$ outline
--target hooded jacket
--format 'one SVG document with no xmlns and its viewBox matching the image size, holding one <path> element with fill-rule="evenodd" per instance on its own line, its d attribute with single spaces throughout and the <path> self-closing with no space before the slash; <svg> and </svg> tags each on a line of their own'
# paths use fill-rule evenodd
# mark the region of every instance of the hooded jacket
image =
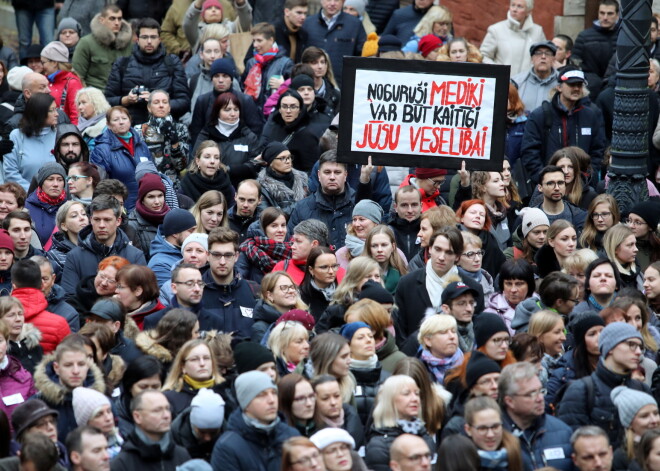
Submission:
<svg viewBox="0 0 660 471">
<path fill-rule="evenodd" d="M 97 13 L 90 23 L 91 33 L 81 38 L 76 47 L 72 61 L 73 66 L 86 86 L 104 90 L 106 86 L 113 64 L 118 57 L 130 56 L 132 48 L 132 33 L 130 25 L 126 20 L 122 20 L 120 29 L 118 33 L 114 33 L 106 26 L 100 22 L 101 13 Z"/>
<path fill-rule="evenodd" d="M 68 254 L 63 272 L 61 285 L 69 296 L 75 294 L 79 280 L 96 274 L 98 265 L 105 257 L 116 255 L 127 259 L 131 264 L 147 265 L 143 252 L 137 249 L 131 245 L 126 234 L 118 227 L 114 244 L 110 247 L 99 243 L 93 234 L 91 224 L 79 232 L 79 245 Z"/>
<path fill-rule="evenodd" d="M 79 137 L 81 145 L 81 161 L 85 162 L 89 162 L 89 150 L 81 133 L 75 125 L 65 123 L 63 124 L 59 124 L 56 129 L 56 141 L 53 153 L 55 155 L 56 161 L 62 165 L 67 172 L 69 167 L 74 162 L 66 162 L 60 152 L 60 144 L 63 139 L 69 135 L 74 134 Z"/>
<path fill-rule="evenodd" d="M 0 408 L 6 415 L 9 419 L 13 410 L 30 397 L 37 393 L 32 376 L 22 365 L 19 360 L 12 356 L 8 355 L 8 365 L 4 369 L 0 370 L 0 397 L 7 398 L 8 396 L 19 395 L 23 400 L 9 405 L 4 401 L 0 402 Z"/>
<path fill-rule="evenodd" d="M 187 450 L 174 442 L 169 431 L 163 439 L 167 441 L 164 449 L 162 449 L 160 443 L 149 444 L 144 442 L 137 434 L 136 430 L 133 430 L 126 438 L 121 451 L 112 461 L 110 465 L 111 471 L 133 471 L 137 470 L 146 471 L 175 471 L 178 466 L 191 459 Z"/>
<path fill-rule="evenodd" d="M 76 101 L 76 95 L 79 90 L 83 88 L 81 80 L 75 73 L 63 70 L 60 70 L 48 76 L 50 93 L 55 99 L 56 105 L 67 114 L 72 124 L 77 125 L 78 121 L 78 111 Z"/>
<path fill-rule="evenodd" d="M 46 310 L 48 304 L 43 294 L 39 289 L 33 288 L 18 288 L 12 291 L 12 295 L 20 301 L 24 308 L 25 322 L 33 324 L 42 334 L 42 339 L 40 343 L 45 353 L 50 353 L 71 331 L 67 322 L 64 318 L 56 314 L 51 313 Z"/>
<path fill-rule="evenodd" d="M 65 291 L 60 285 L 54 284 L 51 288 L 50 292 L 46 299 L 48 303 L 47 310 L 62 317 L 67 321 L 72 332 L 77 332 L 80 328 L 80 318 L 76 309 L 65 301 Z"/>
<path fill-rule="evenodd" d="M 256 304 L 253 311 L 253 317 L 254 323 L 251 328 L 251 341 L 259 343 L 270 326 L 275 323 L 282 314 L 274 307 L 266 302 L 262 299 L 259 299 Z"/>
<path fill-rule="evenodd" d="M 55 143 L 56 133 L 55 128 L 49 127 L 44 127 L 37 134 L 31 137 L 27 137 L 20 129 L 14 129 L 10 134 L 10 139 L 14 142 L 14 147 L 12 151 L 4 156 L 3 163 L 4 177 L 5 181 L 12 181 L 18 183 L 28 192 L 30 181 L 37 173 L 40 168 L 46 163 L 54 162 L 54 157 L 52 153 Z"/>
<path fill-rule="evenodd" d="M 22 330 L 17 343 L 9 339 L 7 354 L 16 358 L 25 368 L 30 374 L 34 374 L 34 370 L 43 357 L 43 349 L 40 344 L 42 338 L 42 334 L 33 324 L 25 323 L 22 328 Z"/>
<path fill-rule="evenodd" d="M 178 261 L 182 260 L 181 248 L 175 246 L 168 242 L 161 232 L 162 226 L 159 226 L 153 239 L 149 247 L 150 257 L 148 267 L 153 270 L 156 276 L 159 287 L 171 279 L 171 272 L 173 267 Z"/>
<path fill-rule="evenodd" d="M 56 205 L 52 205 L 39 199 L 36 191 L 29 194 L 25 202 L 25 207 L 28 211 L 33 221 L 33 228 L 37 235 L 42 246 L 44 246 L 51 236 L 55 227 L 55 219 L 57 211 L 65 202 L 65 199 Z"/>
<path fill-rule="evenodd" d="M 548 309 L 542 303 L 538 297 L 531 297 L 518 304 L 515 309 L 515 313 L 510 326 L 516 333 L 527 332 L 529 322 L 533 314 L 541 310 Z"/>
</svg>

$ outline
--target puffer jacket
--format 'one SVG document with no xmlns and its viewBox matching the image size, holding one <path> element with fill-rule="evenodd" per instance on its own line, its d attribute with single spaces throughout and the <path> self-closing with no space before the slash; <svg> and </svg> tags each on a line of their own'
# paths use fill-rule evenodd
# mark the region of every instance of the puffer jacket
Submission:
<svg viewBox="0 0 660 471">
<path fill-rule="evenodd" d="M 515 330 L 510 326 L 515 315 L 515 309 L 506 300 L 502 293 L 495 292 L 489 296 L 486 302 L 486 307 L 484 311 L 494 313 L 501 317 L 508 329 L 511 336 L 515 335 Z"/>
<path fill-rule="evenodd" d="M 136 43 L 133 48 L 132 54 L 127 58 L 119 58 L 113 65 L 105 90 L 105 95 L 112 106 L 120 105 L 121 98 L 127 95 L 134 87 L 142 85 L 151 91 L 159 89 L 167 91 L 170 96 L 171 115 L 177 120 L 190 109 L 190 96 L 187 81 L 183 67 L 178 57 L 167 53 L 162 43 L 153 54 L 146 54 L 142 52 Z M 145 123 L 148 119 L 148 112 L 144 100 L 127 107 L 131 115 L 133 123 Z"/>
<path fill-rule="evenodd" d="M 8 342 L 7 354 L 17 359 L 32 376 L 37 365 L 43 358 L 43 350 L 40 343 L 43 334 L 32 324 L 26 322 L 23 326 L 17 342 L 10 340 Z"/>
<path fill-rule="evenodd" d="M 0 404 L 0 409 L 5 412 L 6 416 L 10 419 L 13 410 L 30 397 L 37 393 L 32 376 L 23 366 L 18 359 L 8 354 L 8 364 L 4 369 L 0 370 L 0 393 L 1 397 L 6 398 L 9 396 L 18 395 L 22 398 L 22 401 L 8 404 L 3 400 Z"/>
<path fill-rule="evenodd" d="M 171 428 L 172 437 L 175 443 L 186 449 L 192 459 L 201 459 L 210 462 L 212 452 L 216 442 L 219 437 L 207 442 L 200 442 L 194 435 L 190 421 L 190 413 L 192 409 L 189 407 L 183 411 L 172 421 Z"/>
<path fill-rule="evenodd" d="M 557 417 L 575 430 L 584 425 L 596 425 L 605 430 L 608 435 L 613 448 L 618 447 L 622 442 L 624 429 L 620 421 L 618 411 L 611 399 L 610 394 L 614 387 L 622 385 L 635 390 L 650 393 L 650 387 L 636 380 L 631 379 L 630 375 L 620 375 L 607 369 L 601 359 L 591 376 L 594 386 L 594 403 L 588 403 L 588 396 L 586 386 L 583 381 L 575 381 L 569 385 L 562 399 L 558 409 Z"/>
<path fill-rule="evenodd" d="M 547 392 L 545 396 L 546 410 L 547 413 L 554 413 L 557 407 L 556 400 L 557 394 L 564 385 L 571 382 L 576 378 L 574 358 L 573 357 L 574 350 L 569 350 L 560 357 L 556 364 L 556 367 L 548 372 L 549 376 L 546 385 Z"/>
<path fill-rule="evenodd" d="M 366 7 L 366 12 L 368 13 L 369 17 L 376 29 L 377 34 L 381 34 L 387 25 L 388 21 L 396 10 L 399 9 L 399 0 L 381 0 L 377 2 L 369 2 Z"/>
<path fill-rule="evenodd" d="M 390 372 L 386 371 L 378 361 L 374 368 L 359 368 L 361 369 L 351 368 L 350 370 L 356 380 L 357 386 L 355 390 L 354 397 L 358 414 L 363 427 L 365 427 L 371 416 L 375 402 L 376 396 L 380 385 L 390 376 Z"/>
<path fill-rule="evenodd" d="M 40 290 L 33 288 L 18 288 L 13 290 L 12 295 L 20 301 L 24 308 L 25 322 L 33 324 L 42 334 L 42 338 L 40 343 L 45 353 L 49 353 L 54 350 L 57 346 L 71 331 L 67 322 L 64 318 L 56 314 L 46 311 L 48 303 L 44 295 Z"/>
<path fill-rule="evenodd" d="M 76 102 L 76 95 L 79 90 L 83 88 L 81 80 L 75 73 L 62 70 L 59 70 L 53 78 L 52 74 L 48 76 L 49 82 L 50 95 L 54 97 L 57 106 L 65 112 L 74 125 L 78 125 L 78 110 Z"/>
<path fill-rule="evenodd" d="M 168 242 L 162 234 L 159 226 L 154 237 L 151 242 L 148 249 L 150 256 L 148 267 L 153 270 L 156 276 L 159 286 L 161 286 L 171 279 L 171 272 L 173 267 L 178 261 L 182 260 L 181 247 L 177 247 Z"/>
<path fill-rule="evenodd" d="M 417 243 L 417 235 L 420 229 L 420 220 L 419 218 L 412 221 L 408 221 L 396 215 L 391 219 L 389 225 L 395 235 L 397 248 L 401 250 L 409 261 L 417 255 L 421 247 Z"/>
<path fill-rule="evenodd" d="M 136 470 L 149 471 L 175 471 L 179 466 L 190 460 L 190 456 L 187 450 L 181 446 L 177 445 L 168 431 L 166 438 L 167 440 L 164 450 L 159 443 L 153 444 L 148 444 L 138 437 L 136 430 L 133 430 L 126 438 L 120 453 L 111 461 L 110 467 L 111 471 L 132 471 Z"/>
<path fill-rule="evenodd" d="M 25 203 L 25 207 L 28 211 L 33 221 L 33 229 L 36 233 L 43 247 L 51 236 L 55 227 L 55 217 L 58 210 L 65 202 L 65 199 L 59 205 L 52 205 L 48 203 L 40 201 L 35 191 L 29 194 Z"/>
<path fill-rule="evenodd" d="M 258 430 L 248 425 L 242 417 L 242 412 L 239 408 L 231 414 L 225 432 L 216 443 L 212 452 L 211 465 L 215 470 L 232 471 L 257 470 L 264 471 L 279 471 L 282 458 L 282 444 L 289 438 L 300 435 L 296 429 L 287 425 L 281 420 L 270 433 Z"/>
<path fill-rule="evenodd" d="M 585 74 L 594 75 L 600 78 L 604 78 L 609 61 L 616 49 L 616 44 L 621 22 L 610 29 L 605 29 L 601 27 L 598 20 L 594 20 L 592 27 L 584 30 L 579 33 L 575 41 L 572 56 L 573 60 L 580 61 L 580 65 Z"/>
<path fill-rule="evenodd" d="M 259 173 L 257 180 L 262 185 L 262 198 L 264 203 L 270 207 L 277 207 L 290 216 L 297 202 L 305 198 L 309 193 L 308 184 L 308 175 L 300 170 L 292 169 L 293 181 L 293 188 L 289 188 L 283 181 L 274 177 L 268 169 L 264 168 Z"/>
<path fill-rule="evenodd" d="M 390 449 L 393 442 L 396 438 L 405 433 L 400 426 L 380 428 L 373 426 L 369 433 L 366 448 L 366 454 L 364 460 L 370 470 L 377 471 L 389 471 L 390 453 Z M 435 450 L 436 446 L 431 436 L 427 433 L 425 428 L 422 427 L 421 431 L 416 434 L 426 442 L 430 450 Z"/>
<path fill-rule="evenodd" d="M 150 254 L 151 246 L 157 234 L 158 226 L 145 220 L 139 212 L 135 209 L 128 214 L 128 222 L 137 235 L 136 240 L 134 240 L 134 247 L 140 250 L 144 253 L 146 260 L 150 260 Z"/>
</svg>

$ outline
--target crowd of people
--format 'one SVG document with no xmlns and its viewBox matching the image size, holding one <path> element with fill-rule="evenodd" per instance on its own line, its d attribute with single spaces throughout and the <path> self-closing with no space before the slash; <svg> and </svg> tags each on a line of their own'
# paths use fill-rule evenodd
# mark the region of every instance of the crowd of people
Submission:
<svg viewBox="0 0 660 471">
<path fill-rule="evenodd" d="M 659 23 L 654 17 L 650 25 L 648 199 L 623 212 L 607 189 L 620 9 L 616 0 L 598 0 L 598 20 L 575 38 L 561 34 L 549 39 L 532 18 L 533 0 L 511 0 L 506 18 L 485 30 L 479 47 L 454 33 L 464 27 L 448 8 L 428 0 L 172 0 L 64 0 L 56 27 L 54 0 L 13 0 L 19 36 L 18 55 L 5 44 L 0 56 L 0 470 L 387 471 L 538 471 L 660 471 L 660 230 Z M 506 120 L 506 155 L 500 172 L 457 170 L 346 164 L 336 150 L 343 62 L 345 56 L 375 57 L 424 60 L 510 65 L 512 74 Z M 31 44 L 33 24 L 38 26 L 39 44 Z"/>
</svg>

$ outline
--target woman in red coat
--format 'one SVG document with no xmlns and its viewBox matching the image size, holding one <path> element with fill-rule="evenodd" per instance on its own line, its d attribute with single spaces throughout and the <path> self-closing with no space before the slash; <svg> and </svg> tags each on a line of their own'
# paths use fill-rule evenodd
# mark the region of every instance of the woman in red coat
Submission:
<svg viewBox="0 0 660 471">
<path fill-rule="evenodd" d="M 76 95 L 79 90 L 83 88 L 80 78 L 73 72 L 71 72 L 71 67 L 68 47 L 59 41 L 53 41 L 44 47 L 41 53 L 41 59 L 44 69 L 43 73 L 48 79 L 49 83 L 50 93 L 55 99 L 57 105 L 69 118 L 72 124 L 78 125 L 78 112 L 75 100 Z"/>
</svg>

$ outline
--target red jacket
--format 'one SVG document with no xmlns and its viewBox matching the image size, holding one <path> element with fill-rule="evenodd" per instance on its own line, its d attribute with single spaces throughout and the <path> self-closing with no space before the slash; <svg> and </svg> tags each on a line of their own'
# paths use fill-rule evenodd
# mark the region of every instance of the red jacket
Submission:
<svg viewBox="0 0 660 471">
<path fill-rule="evenodd" d="M 287 259 L 285 260 L 281 260 L 276 263 L 271 272 L 284 271 L 290 275 L 296 285 L 300 286 L 303 281 L 305 273 L 304 269 L 305 269 L 306 260 L 295 261 L 292 259 Z M 337 272 L 337 284 L 339 284 L 345 274 L 345 270 L 341 266 Z"/>
<path fill-rule="evenodd" d="M 62 109 L 74 125 L 78 125 L 78 111 L 75 100 L 76 95 L 79 90 L 83 88 L 81 81 L 77 75 L 71 72 L 62 70 L 53 77 L 53 81 L 49 83 L 50 93 L 55 99 L 56 105 Z M 66 91 L 65 103 L 61 105 L 62 95 Z"/>
<path fill-rule="evenodd" d="M 68 323 L 63 317 L 45 310 L 48 305 L 47 301 L 43 293 L 39 289 L 31 288 L 18 288 L 13 291 L 11 295 L 17 298 L 21 303 L 24 309 L 25 323 L 32 323 L 42 334 L 42 338 L 40 342 L 45 354 L 52 352 L 62 340 L 71 333 Z"/>
<path fill-rule="evenodd" d="M 438 206 L 436 198 L 440 195 L 439 189 L 435 189 L 433 194 L 427 195 L 425 191 L 421 188 L 417 188 L 421 195 L 422 213 L 429 209 Z M 416 176 L 413 174 L 409 174 L 403 181 L 400 185 L 399 188 L 406 186 L 411 185 L 410 179 Z"/>
</svg>

